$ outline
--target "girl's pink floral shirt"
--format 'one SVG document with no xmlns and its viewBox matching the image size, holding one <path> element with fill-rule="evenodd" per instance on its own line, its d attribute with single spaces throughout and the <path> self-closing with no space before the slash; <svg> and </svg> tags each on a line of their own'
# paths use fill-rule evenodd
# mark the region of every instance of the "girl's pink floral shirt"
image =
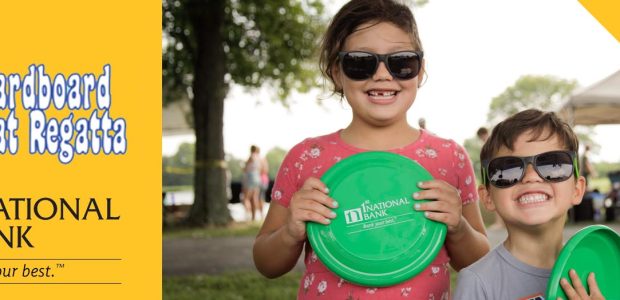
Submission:
<svg viewBox="0 0 620 300">
<path fill-rule="evenodd" d="M 359 286 L 343 280 L 326 268 L 306 241 L 305 250 L 305 263 L 306 269 L 301 280 L 297 299 L 436 299 L 449 299 L 449 259 L 445 246 L 441 249 L 434 261 L 423 271 L 413 278 L 397 285 L 379 288 Z M 366 151 L 345 143 L 340 137 L 340 131 L 328 135 L 307 139 L 293 147 L 284 159 L 276 179 L 272 193 L 272 200 L 276 203 L 288 208 L 292 196 L 303 184 L 308 177 L 320 178 L 332 165 L 349 156 Z M 453 141 L 440 138 L 423 129 L 419 138 L 414 142 L 402 148 L 388 151 L 408 157 L 422 165 L 436 179 L 444 180 L 458 189 L 464 205 L 477 201 L 476 184 L 470 160 L 464 149 Z"/>
</svg>

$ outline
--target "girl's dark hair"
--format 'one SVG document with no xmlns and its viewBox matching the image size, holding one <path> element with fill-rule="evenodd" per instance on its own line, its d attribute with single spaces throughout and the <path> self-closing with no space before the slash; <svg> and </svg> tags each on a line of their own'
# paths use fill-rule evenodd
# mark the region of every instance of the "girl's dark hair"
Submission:
<svg viewBox="0 0 620 300">
<path fill-rule="evenodd" d="M 361 25 L 367 23 L 372 23 L 377 24 L 383 22 L 388 22 L 393 24 L 410 35 L 415 50 L 423 51 L 422 45 L 419 36 L 416 22 L 410 9 L 405 5 L 392 0 L 352 0 L 342 7 L 332 20 L 327 29 L 322 41 L 320 52 L 319 66 L 323 74 L 331 81 L 334 86 L 334 93 L 338 94 L 342 96 L 342 89 L 336 86 L 332 73 L 333 67 L 338 63 L 338 52 L 341 51 L 346 38 L 354 32 Z"/>
<path fill-rule="evenodd" d="M 532 137 L 530 141 L 543 140 L 547 140 L 557 135 L 557 137 L 566 150 L 578 152 L 579 142 L 577 137 L 570 126 L 559 118 L 554 112 L 545 112 L 535 109 L 529 109 L 517 113 L 496 125 L 493 129 L 491 135 L 483 147 L 480 154 L 480 161 L 491 159 L 499 150 L 503 146 L 513 151 L 514 143 L 519 136 L 528 131 L 532 131 Z M 546 130 L 547 136 L 541 137 Z"/>
</svg>

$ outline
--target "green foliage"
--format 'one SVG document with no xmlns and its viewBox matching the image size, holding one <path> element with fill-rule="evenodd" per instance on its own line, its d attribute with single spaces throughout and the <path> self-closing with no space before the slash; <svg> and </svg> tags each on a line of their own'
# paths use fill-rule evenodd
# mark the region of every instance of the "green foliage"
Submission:
<svg viewBox="0 0 620 300">
<path fill-rule="evenodd" d="M 177 166 L 182 167 L 193 167 L 194 164 L 195 146 L 193 143 L 183 143 L 179 145 L 177 153 L 173 157 L 173 161 Z"/>
<path fill-rule="evenodd" d="M 569 95 L 577 85 L 576 80 L 570 80 L 560 79 L 550 76 L 543 76 L 525 75 L 518 79 L 514 85 L 509 87 L 501 94 L 492 99 L 488 116 L 488 121 L 495 124 L 513 114 L 525 109 L 532 108 L 537 108 L 543 110 L 551 110 L 558 106 L 562 100 Z"/>
<path fill-rule="evenodd" d="M 280 99 L 285 99 L 291 89 L 295 89 L 305 93 L 309 88 L 317 85 L 317 74 L 316 62 L 313 58 L 319 38 L 324 29 L 320 16 L 323 11 L 323 5 L 321 1 L 312 0 L 300 1 L 263 1 L 232 1 L 227 9 L 228 15 L 227 23 L 231 26 L 227 36 L 228 38 L 225 48 L 229 63 L 229 71 L 233 82 L 250 87 L 259 87 L 267 81 L 276 88 Z"/>
<path fill-rule="evenodd" d="M 612 187 L 611 181 L 606 177 L 592 177 L 588 179 L 588 190 L 598 189 L 601 193 L 606 194 L 610 191 L 611 191 Z"/>
<path fill-rule="evenodd" d="M 231 177 L 231 181 L 235 181 L 239 182 L 242 181 L 243 173 L 243 169 L 245 164 L 245 160 L 235 157 L 232 155 L 227 155 L 227 162 L 228 168 L 230 172 Z"/>
<path fill-rule="evenodd" d="M 287 152 L 287 151 L 279 147 L 273 147 L 268 153 L 267 151 L 266 157 L 265 157 L 269 166 L 269 176 L 271 179 L 275 179 L 278 170 Z"/>
<path fill-rule="evenodd" d="M 164 186 L 170 186 L 193 185 L 193 171 L 195 152 L 195 147 L 193 143 L 182 143 L 179 147 L 177 152 L 173 156 L 167 157 L 166 156 L 162 157 L 162 177 L 163 175 L 162 184 Z"/>
<path fill-rule="evenodd" d="M 481 165 L 480 160 L 480 152 L 483 144 L 481 140 L 476 136 L 465 140 L 463 146 L 466 150 L 470 158 L 476 179 L 480 182 L 481 178 L 480 177 L 480 169 Z"/>
<path fill-rule="evenodd" d="M 191 28 L 189 16 L 183 5 L 187 1 L 164 0 L 162 3 L 162 30 L 163 34 L 162 47 L 162 83 L 163 101 L 164 105 L 169 102 L 179 100 L 186 100 L 190 99 L 188 94 L 193 78 L 193 68 L 196 44 Z"/>
<path fill-rule="evenodd" d="M 168 189 L 175 186 L 193 186 L 193 177 L 195 157 L 195 143 L 182 143 L 176 153 L 172 156 L 163 156 L 162 159 L 163 186 Z M 243 167 L 245 163 L 245 160 L 237 158 L 232 155 L 227 155 L 226 159 L 231 177 L 231 181 L 242 181 Z M 276 166 L 276 171 L 282 161 L 277 159 L 278 154 L 269 162 Z M 276 152 L 285 150 L 277 148 L 273 149 L 278 149 Z"/>
<path fill-rule="evenodd" d="M 513 114 L 528 108 L 535 108 L 543 110 L 553 110 L 559 106 L 564 99 L 570 95 L 577 85 L 576 80 L 570 80 L 560 79 L 550 76 L 544 76 L 524 75 L 514 85 L 509 87 L 501 94 L 493 98 L 492 100 L 487 118 L 491 124 L 495 124 L 503 120 Z M 593 139 L 594 133 L 593 126 L 576 126 L 574 130 L 579 139 L 581 145 L 589 144 L 595 153 L 599 146 Z M 473 157 L 471 161 L 476 161 Z M 473 153 L 468 151 L 470 155 Z"/>
<path fill-rule="evenodd" d="M 251 88 L 256 88 L 268 83 L 273 87 L 282 102 L 293 89 L 304 92 L 310 88 L 318 85 L 318 72 L 315 55 L 321 34 L 324 30 L 323 3 L 319 0 L 287 1 L 265 0 L 244 1 L 236 0 L 226 0 L 225 7 L 224 25 L 219 31 L 223 39 L 223 48 L 226 55 L 227 74 L 223 74 L 227 84 L 232 82 Z M 163 44 L 162 67 L 164 103 L 184 99 L 191 99 L 193 94 L 191 90 L 193 78 L 197 35 L 190 23 L 190 13 L 189 8 L 194 0 L 164 0 L 162 4 L 163 10 L 162 18 Z"/>
<path fill-rule="evenodd" d="M 300 272 L 294 271 L 276 279 L 267 279 L 255 271 L 246 271 L 223 274 L 218 276 L 210 275 L 186 276 L 178 277 L 163 277 L 163 300 L 178 300 L 211 299 L 225 300 L 250 299 L 254 300 L 265 299 L 273 300 L 286 299 L 295 299 L 299 285 L 299 281 L 302 275 Z"/>
<path fill-rule="evenodd" d="M 413 6 L 418 7 L 422 7 L 426 5 L 430 1 L 426 0 L 401 0 L 402 3 L 410 7 Z"/>
<path fill-rule="evenodd" d="M 190 186 L 190 190 L 193 183 L 193 172 L 195 152 L 195 143 L 184 143 L 179 146 L 178 151 L 172 156 L 162 156 L 162 163 L 163 185 L 167 191 L 177 186 Z M 275 147 L 268 151 L 265 157 L 269 166 L 269 177 L 273 180 L 276 176 L 279 168 L 288 150 L 279 147 Z M 234 182 L 241 182 L 243 174 L 243 168 L 245 164 L 245 159 L 241 159 L 227 153 L 226 157 L 227 165 L 231 175 L 230 180 Z"/>
<path fill-rule="evenodd" d="M 594 163 L 593 165 L 597 172 L 599 177 L 607 177 L 609 173 L 614 172 L 620 171 L 620 163 L 618 162 L 613 163 L 609 162 L 600 162 L 598 163 Z"/>
</svg>

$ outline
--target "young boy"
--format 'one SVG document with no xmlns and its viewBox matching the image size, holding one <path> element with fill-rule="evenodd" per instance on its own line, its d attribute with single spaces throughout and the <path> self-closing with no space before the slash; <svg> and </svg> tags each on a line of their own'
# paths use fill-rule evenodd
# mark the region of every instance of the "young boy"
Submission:
<svg viewBox="0 0 620 300">
<path fill-rule="evenodd" d="M 551 270 L 562 248 L 563 230 L 568 211 L 572 206 L 580 203 L 585 190 L 585 179 L 579 175 L 577 160 L 578 140 L 571 128 L 553 113 L 530 109 L 518 113 L 498 124 L 481 150 L 482 173 L 483 183 L 478 189 L 481 200 L 487 209 L 497 212 L 504 222 L 508 233 L 507 239 L 477 262 L 460 271 L 454 300 L 489 299 L 522 299 L 543 300 Z M 576 288 L 563 281 L 562 286 L 571 299 L 590 299 L 576 274 L 570 274 Z M 591 273 L 588 279 L 593 299 L 603 299 Z"/>
</svg>

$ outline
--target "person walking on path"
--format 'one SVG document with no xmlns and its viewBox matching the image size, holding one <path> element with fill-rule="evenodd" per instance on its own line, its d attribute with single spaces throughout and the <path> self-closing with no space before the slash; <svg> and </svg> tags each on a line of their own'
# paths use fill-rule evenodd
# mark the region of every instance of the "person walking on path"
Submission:
<svg viewBox="0 0 620 300">
<path fill-rule="evenodd" d="M 261 172 L 263 165 L 260 155 L 260 151 L 259 147 L 252 145 L 250 149 L 250 155 L 244 167 L 243 190 L 243 203 L 246 210 L 246 215 L 250 216 L 252 222 L 258 218 L 262 217 L 262 203 L 260 198 L 261 176 Z"/>
<path fill-rule="evenodd" d="M 580 163 L 581 171 L 581 176 L 583 176 L 586 180 L 586 188 L 589 184 L 589 179 L 592 177 L 596 177 L 597 173 L 590 160 L 590 147 L 589 145 L 585 145 L 585 149 L 583 154 L 582 155 Z"/>
</svg>

